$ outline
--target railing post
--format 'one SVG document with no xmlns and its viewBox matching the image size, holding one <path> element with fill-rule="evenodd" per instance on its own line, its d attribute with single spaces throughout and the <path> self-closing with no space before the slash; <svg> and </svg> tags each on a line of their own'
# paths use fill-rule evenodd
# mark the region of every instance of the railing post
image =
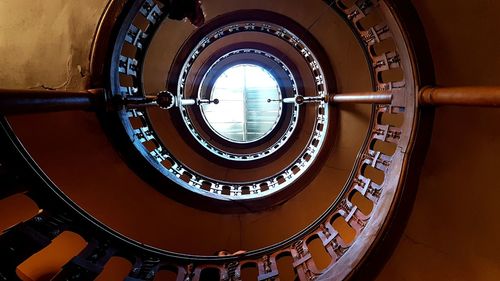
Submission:
<svg viewBox="0 0 500 281">
<path fill-rule="evenodd" d="M 105 265 L 114 254 L 116 250 L 110 247 L 108 243 L 103 243 L 96 240 L 92 240 L 83 251 L 66 264 L 58 274 L 51 279 L 53 281 L 58 281 L 75 280 L 81 281 L 94 280 L 103 270 Z"/>
<path fill-rule="evenodd" d="M 16 267 L 33 255 L 49 245 L 53 239 L 65 230 L 72 221 L 63 215 L 54 215 L 50 214 L 45 210 L 33 218 L 27 221 L 16 225 L 3 232 L 0 236 L 0 266 L 0 280 L 17 280 L 16 271 Z"/>
</svg>

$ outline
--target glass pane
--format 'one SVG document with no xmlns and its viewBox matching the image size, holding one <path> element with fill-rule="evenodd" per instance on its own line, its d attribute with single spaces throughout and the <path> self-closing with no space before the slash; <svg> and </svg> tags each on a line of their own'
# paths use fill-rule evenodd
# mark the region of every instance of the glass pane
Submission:
<svg viewBox="0 0 500 281">
<path fill-rule="evenodd" d="M 201 106 L 205 119 L 212 130 L 223 138 L 234 142 L 245 143 L 259 140 L 271 132 L 274 128 L 280 117 L 281 113 L 280 91 L 279 86 L 275 78 L 265 69 L 259 66 L 251 64 L 238 64 L 226 70 L 216 79 L 210 98 L 219 100 L 219 104 L 204 104 Z"/>
</svg>

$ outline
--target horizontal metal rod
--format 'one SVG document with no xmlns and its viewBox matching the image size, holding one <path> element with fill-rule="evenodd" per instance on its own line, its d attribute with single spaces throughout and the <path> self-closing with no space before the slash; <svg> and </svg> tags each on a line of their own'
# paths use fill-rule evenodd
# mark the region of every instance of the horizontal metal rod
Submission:
<svg viewBox="0 0 500 281">
<path fill-rule="evenodd" d="M 393 95 L 389 93 L 379 92 L 358 92 L 360 93 L 337 94 L 330 96 L 330 103 L 348 103 L 369 104 L 390 104 L 392 100 Z"/>
<path fill-rule="evenodd" d="M 419 104 L 424 105 L 436 106 L 445 105 L 472 106 L 493 107 L 500 107 L 500 86 L 498 87 L 432 87 L 424 88 L 419 94 Z"/>
<path fill-rule="evenodd" d="M 110 101 L 106 101 L 106 91 L 102 88 L 79 91 L 24 90 L 4 89 L 0 89 L 0 114 L 6 115 L 74 110 L 86 110 L 90 111 L 107 110 L 114 108 L 117 105 Z M 419 104 L 424 105 L 435 106 L 446 105 L 500 107 L 500 87 L 428 87 L 419 92 Z M 329 97 L 329 103 L 390 104 L 393 97 L 391 93 L 385 92 L 360 92 L 356 93 L 335 94 Z M 154 96 L 144 98 L 140 98 L 136 101 L 124 101 L 123 105 L 142 107 L 147 106 L 156 105 Z M 118 101 L 118 105 L 123 104 Z"/>
<path fill-rule="evenodd" d="M 32 113 L 64 111 L 71 110 L 85 110 L 94 111 L 106 108 L 105 89 L 90 89 L 83 91 L 62 91 L 40 90 L 6 89 L 0 89 L 0 114 L 7 115 Z"/>
</svg>

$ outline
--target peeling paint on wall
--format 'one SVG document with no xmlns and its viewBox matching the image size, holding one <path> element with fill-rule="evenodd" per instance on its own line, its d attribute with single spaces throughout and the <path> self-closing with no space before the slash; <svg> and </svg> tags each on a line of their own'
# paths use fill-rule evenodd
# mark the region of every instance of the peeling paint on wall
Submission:
<svg viewBox="0 0 500 281">
<path fill-rule="evenodd" d="M 78 1 L 56 0 L 1 0 L 0 5 L 0 80 L 1 88 L 32 88 L 63 89 L 80 89 L 84 86 L 89 62 L 88 56 L 98 20 L 108 0 L 87 0 L 84 5 Z"/>
</svg>

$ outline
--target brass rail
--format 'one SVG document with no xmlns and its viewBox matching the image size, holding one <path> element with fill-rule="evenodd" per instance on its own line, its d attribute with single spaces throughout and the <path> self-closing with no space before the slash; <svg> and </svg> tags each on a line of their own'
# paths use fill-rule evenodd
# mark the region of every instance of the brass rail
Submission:
<svg viewBox="0 0 500 281">
<path fill-rule="evenodd" d="M 500 107 L 500 87 L 428 87 L 419 92 L 419 103 L 422 105 L 436 106 L 447 105 L 470 106 L 493 107 Z"/>
<path fill-rule="evenodd" d="M 330 103 L 351 103 L 372 104 L 390 104 L 392 100 L 392 94 L 388 93 L 366 92 L 362 92 L 358 93 L 337 94 L 330 97 Z"/>
</svg>

